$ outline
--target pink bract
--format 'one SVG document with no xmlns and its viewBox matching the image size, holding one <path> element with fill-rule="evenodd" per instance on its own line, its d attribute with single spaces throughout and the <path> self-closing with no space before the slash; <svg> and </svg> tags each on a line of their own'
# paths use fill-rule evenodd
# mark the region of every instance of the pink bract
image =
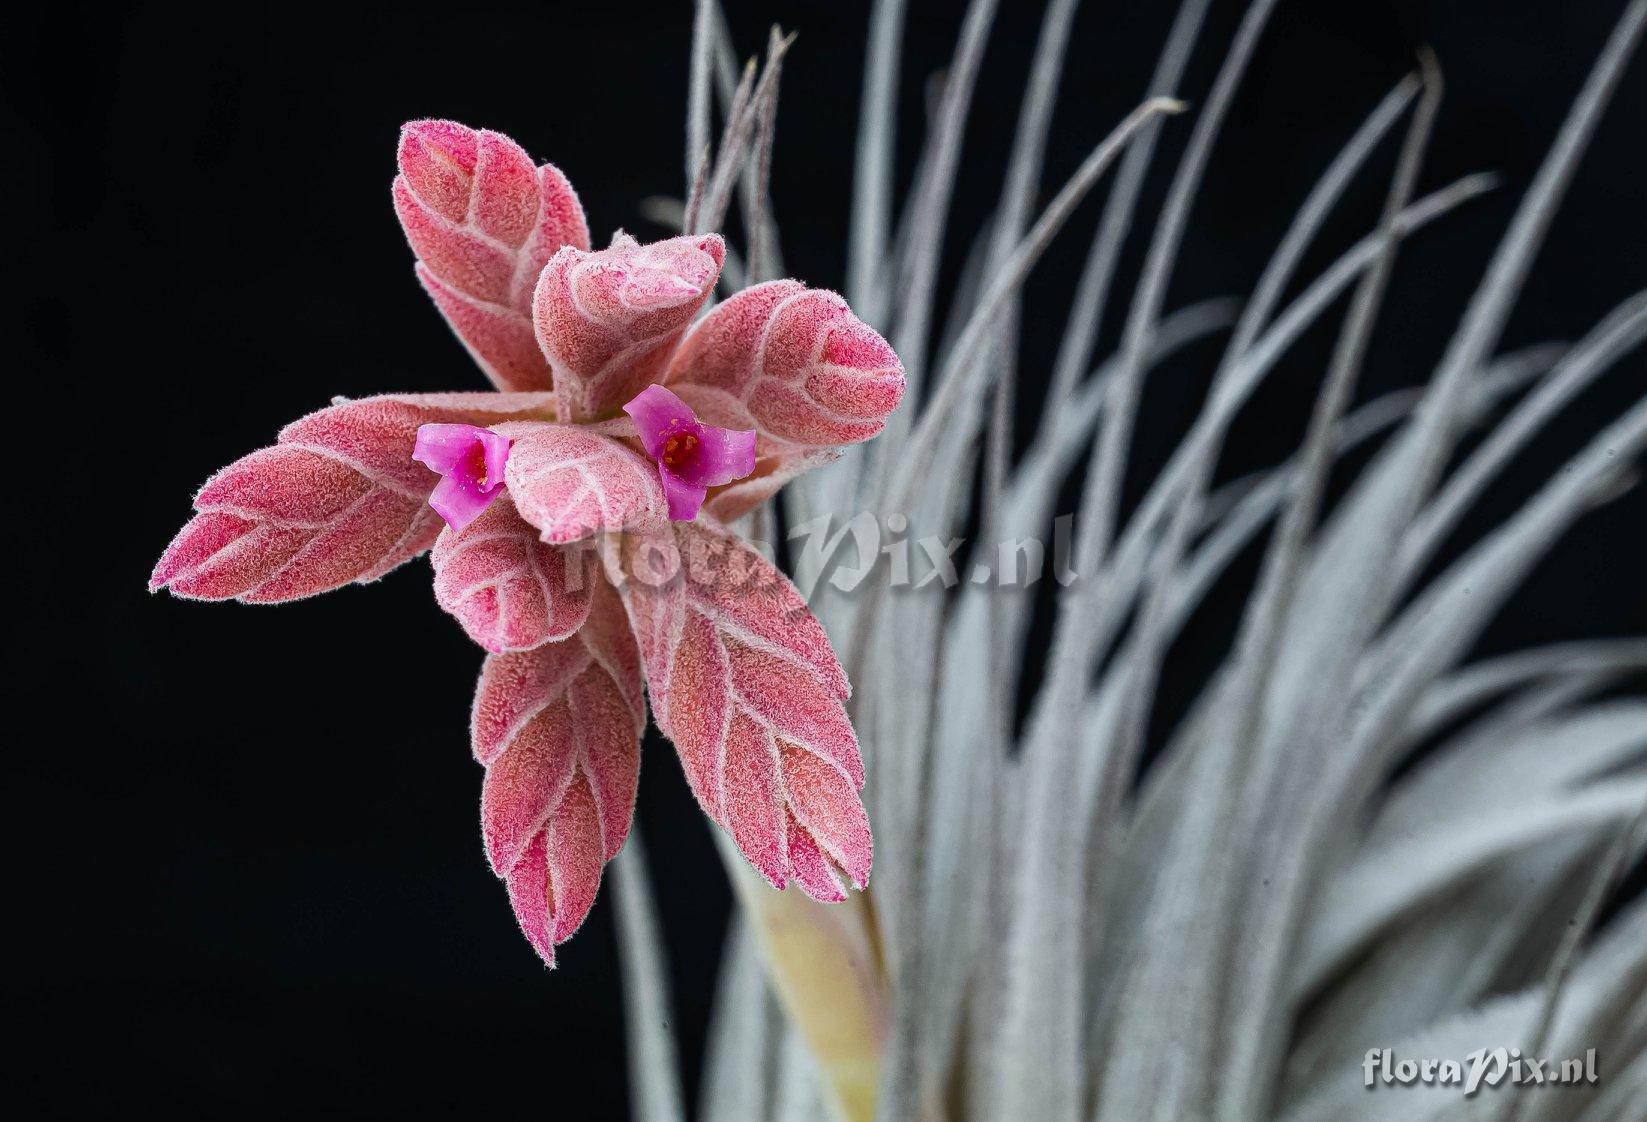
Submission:
<svg viewBox="0 0 1647 1122">
<path fill-rule="evenodd" d="M 817 900 L 845 899 L 830 863 L 861 887 L 867 882 L 873 850 L 868 822 L 857 794 L 865 779 L 858 743 L 843 705 L 851 690 L 825 633 L 792 584 L 752 547 L 725 529 L 692 523 L 647 535 L 627 535 L 621 557 L 623 598 L 639 643 L 654 720 L 677 747 L 689 784 L 705 812 L 729 831 L 742 852 L 775 888 L 794 882 Z"/>
<path fill-rule="evenodd" d="M 519 515 L 506 492 L 463 529 L 448 528 L 440 534 L 431 553 L 436 601 L 459 621 L 468 635 L 486 650 L 497 653 L 532 649 L 575 634 L 588 616 L 596 574 L 572 552 L 541 541 L 537 531 Z"/>
<path fill-rule="evenodd" d="M 562 245 L 588 249 L 588 227 L 578 198 L 562 173 L 552 165 L 535 166 L 521 147 L 505 135 L 441 120 L 414 121 L 403 127 L 398 156 L 400 174 L 393 183 L 394 207 L 418 260 L 417 276 L 481 368 L 500 390 L 550 389 L 553 381 L 530 322 L 532 293 L 542 267 Z"/>
<path fill-rule="evenodd" d="M 555 254 L 538 278 L 533 305 L 538 340 L 552 367 L 561 417 L 568 421 L 586 421 L 610 416 L 649 384 L 658 381 L 678 342 L 713 291 L 726 251 L 720 235 L 682 236 L 644 246 L 620 231 L 606 250 L 590 253 L 569 245 Z"/>
<path fill-rule="evenodd" d="M 538 424 L 507 428 L 516 437 L 506 478 L 517 505 L 525 519 L 539 530 L 545 542 L 566 543 L 584 539 L 597 532 L 613 532 L 652 525 L 663 518 L 664 502 L 659 482 L 642 456 L 627 445 L 579 426 Z"/>
<path fill-rule="evenodd" d="M 770 883 L 829 901 L 844 898 L 841 877 L 862 888 L 870 872 L 873 844 L 862 804 L 863 762 L 844 707 L 850 688 L 823 629 L 788 580 L 728 527 L 795 477 L 878 432 L 903 393 L 903 372 L 890 347 L 836 296 L 787 279 L 741 291 L 698 319 L 713 295 L 726 249 L 718 234 L 688 235 L 645 245 L 620 232 L 606 249 L 592 252 L 582 206 L 564 176 L 501 134 L 434 119 L 403 128 L 392 195 L 425 289 L 498 392 L 392 395 L 337 403 L 286 426 L 275 442 L 215 474 L 195 497 L 195 514 L 162 555 L 149 584 L 186 598 L 278 602 L 375 579 L 432 547 L 436 601 L 488 652 L 473 711 L 473 752 L 483 767 L 482 838 L 526 937 L 547 963 L 583 920 L 632 820 L 646 707 L 676 747 L 697 801 Z M 615 546 L 594 557 L 597 536 Z"/>
</svg>

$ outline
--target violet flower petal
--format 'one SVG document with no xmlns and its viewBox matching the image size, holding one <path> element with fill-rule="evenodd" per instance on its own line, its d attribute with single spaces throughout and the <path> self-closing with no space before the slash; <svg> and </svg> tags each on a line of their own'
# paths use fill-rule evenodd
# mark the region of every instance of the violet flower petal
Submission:
<svg viewBox="0 0 1647 1122">
<path fill-rule="evenodd" d="M 693 461 L 680 473 L 683 479 L 704 486 L 720 486 L 745 477 L 754 472 L 756 456 L 756 430 L 735 430 L 700 424 L 700 445 Z"/>
<path fill-rule="evenodd" d="M 441 516 L 454 532 L 461 532 L 483 512 L 504 488 L 500 487 L 482 490 L 466 477 L 454 475 L 445 477 L 435 487 L 429 498 L 429 505 Z"/>
<path fill-rule="evenodd" d="M 672 433 L 697 426 L 696 416 L 693 410 L 675 394 L 661 386 L 656 384 L 648 386 L 622 407 L 633 419 L 642 444 L 648 456 L 657 459 L 661 456 L 665 439 Z"/>
<path fill-rule="evenodd" d="M 505 471 L 511 445 L 511 439 L 482 428 L 478 433 L 478 437 L 483 447 L 483 455 L 485 466 L 485 478 L 480 482 L 490 490 L 502 486 L 505 481 Z"/>
<path fill-rule="evenodd" d="M 417 429 L 412 458 L 442 475 L 448 475 L 457 468 L 474 443 L 474 432 L 482 431 L 471 425 L 448 423 L 431 423 L 422 425 Z"/>
<path fill-rule="evenodd" d="M 688 482 L 660 464 L 659 473 L 667 503 L 669 518 L 674 521 L 693 521 L 706 498 L 707 487 Z"/>
</svg>

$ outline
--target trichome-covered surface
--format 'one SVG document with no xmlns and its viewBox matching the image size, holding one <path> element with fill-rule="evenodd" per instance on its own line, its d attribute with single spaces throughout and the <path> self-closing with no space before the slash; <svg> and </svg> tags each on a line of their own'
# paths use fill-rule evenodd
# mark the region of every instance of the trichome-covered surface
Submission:
<svg viewBox="0 0 1647 1122">
<path fill-rule="evenodd" d="M 788 527 L 869 514 L 911 541 L 976 533 L 983 561 L 1003 542 L 1052 541 L 1060 490 L 1079 479 L 1069 561 L 1081 578 L 1057 591 L 1042 679 L 1021 681 L 1036 623 L 1033 590 L 971 584 L 889 588 L 886 568 L 843 593 L 812 551 L 796 550 L 795 574 L 853 677 L 877 859 L 870 891 L 838 906 L 769 891 L 732 867 L 743 908 L 728 940 L 699 1115 L 712 1119 L 1394 1119 L 1500 1117 L 1626 1121 L 1647 1115 L 1647 905 L 1602 906 L 1642 846 L 1647 705 L 1610 687 L 1647 665 L 1647 639 L 1584 641 L 1469 662 L 1473 644 L 1545 551 L 1578 519 L 1631 486 L 1647 436 L 1647 399 L 1617 415 L 1516 510 L 1462 548 L 1443 549 L 1482 494 L 1568 402 L 1598 379 L 1640 377 L 1647 293 L 1624 293 L 1580 341 L 1507 351 L 1499 346 L 1526 275 L 1647 22 L 1647 2 L 1625 6 L 1431 373 L 1412 391 L 1361 401 L 1356 380 L 1403 239 L 1494 185 L 1475 175 L 1424 195 L 1413 190 L 1443 89 L 1437 63 L 1427 57 L 1370 112 L 1304 199 L 1253 291 L 1242 299 L 1168 308 L 1165 297 L 1211 152 L 1274 2 L 1253 0 L 1231 43 L 1203 39 L 1207 0 L 1183 0 L 1146 97 L 1193 102 L 1146 101 L 1039 210 L 1041 165 L 1076 0 L 1049 2 L 997 208 L 947 309 L 937 297 L 953 184 L 967 169 L 962 141 L 996 0 L 972 0 L 930 117 L 908 198 L 892 199 L 902 0 L 877 0 L 871 22 L 855 173 L 848 298 L 900 353 L 911 390 L 881 438 L 783 491 Z M 686 229 L 742 198 L 744 281 L 777 274 L 779 238 L 766 190 L 783 39 L 741 83 L 719 12 L 698 4 L 688 116 Z M 1108 192 L 1037 422 L 1012 452 L 1022 282 L 1085 193 L 1107 176 Z M 637 1117 L 684 1116 L 655 921 L 633 841 L 618 861 Z M 1322 323 L 1339 334 L 1306 435 L 1294 456 L 1266 472 L 1218 484 L 1215 467 L 1236 415 L 1303 332 Z M 1165 655 L 1226 569 L 1249 543 L 1264 549 L 1231 649 L 1136 782 Z M 1519 1090 L 1362 1086 L 1366 1049 L 1443 1059 L 1498 1045 L 1558 1058 L 1597 1048 L 1605 1077 L 1595 1086 Z M 1225 341 L 1204 405 L 1136 506 L 1120 499 L 1138 409 L 1157 365 L 1190 342 Z M 1382 219 L 1315 275 L 1300 270 L 1334 206 L 1393 149 Z M 1145 197 L 1159 133 L 1188 131 L 1164 197 Z M 1186 61 L 1200 51 L 1224 58 L 1210 88 L 1184 90 Z M 1116 271 L 1127 240 L 1149 247 L 1135 278 Z M 1104 316 L 1123 324 L 1115 354 L 1095 354 Z M 1364 462 L 1346 488 L 1324 484 L 1352 451 Z M 714 160 L 707 157 L 715 101 L 728 122 Z M 1020 690 L 1033 690 L 1024 722 L 1012 720 Z"/>
</svg>

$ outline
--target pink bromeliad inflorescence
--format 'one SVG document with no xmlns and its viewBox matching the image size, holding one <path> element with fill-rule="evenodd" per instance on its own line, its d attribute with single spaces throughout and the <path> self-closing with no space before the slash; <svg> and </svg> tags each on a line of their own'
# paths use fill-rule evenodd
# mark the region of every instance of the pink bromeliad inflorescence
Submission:
<svg viewBox="0 0 1647 1122">
<path fill-rule="evenodd" d="M 496 391 L 389 395 L 340 402 L 286 425 L 275 442 L 215 474 L 194 498 L 196 513 L 159 559 L 150 586 L 192 599 L 277 603 L 375 579 L 428 550 L 436 599 L 487 652 L 471 716 L 472 752 L 483 766 L 482 841 L 528 939 L 547 963 L 590 911 L 604 866 L 621 848 L 632 821 L 646 709 L 675 746 L 698 803 L 776 889 L 793 883 L 818 900 L 845 899 L 841 875 L 863 888 L 872 862 L 859 747 L 844 707 L 850 687 L 826 635 L 791 583 L 728 525 L 771 497 L 785 482 L 879 432 L 904 391 L 902 368 L 890 347 L 834 294 L 787 279 L 746 288 L 700 316 L 712 298 L 726 250 L 719 235 L 691 235 L 643 245 L 620 231 L 605 250 L 592 251 L 582 206 L 564 176 L 501 134 L 444 121 L 417 121 L 403 128 L 392 201 L 417 259 L 416 275 Z"/>
</svg>

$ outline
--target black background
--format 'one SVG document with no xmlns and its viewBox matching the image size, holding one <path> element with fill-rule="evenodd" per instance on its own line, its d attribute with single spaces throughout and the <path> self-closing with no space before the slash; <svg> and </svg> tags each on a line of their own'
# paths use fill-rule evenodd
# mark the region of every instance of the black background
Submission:
<svg viewBox="0 0 1647 1122">
<path fill-rule="evenodd" d="M 11 262 L 6 368 L 40 450 L 12 452 L 10 547 L 32 574 L 16 581 L 7 680 L 13 694 L 11 916 L 9 1063 L 30 1113 L 249 1116 L 300 1109 L 359 1116 L 510 1109 L 612 1119 L 626 1116 L 619 984 L 607 899 L 547 973 L 518 932 L 477 842 L 478 783 L 465 732 L 478 653 L 433 603 L 421 562 L 368 587 L 274 610 L 149 598 L 142 584 L 205 476 L 336 394 L 481 388 L 482 382 L 416 284 L 388 199 L 398 124 L 439 115 L 504 130 L 572 177 L 599 241 L 618 225 L 652 239 L 640 200 L 681 191 L 690 6 L 609 4 L 247 6 L 209 16 L 59 5 L 9 16 L 3 51 Z M 1623 5 L 1612 0 L 1287 1 L 1275 15 L 1211 164 L 1168 305 L 1247 290 L 1314 177 L 1425 42 L 1441 56 L 1449 91 L 1423 187 L 1494 168 L 1505 187 L 1428 231 L 1405 252 L 1363 386 L 1368 395 L 1427 375 L 1511 211 Z M 757 50 L 772 19 L 801 32 L 786 71 L 773 187 L 790 272 L 816 285 L 841 286 L 866 3 L 727 3 L 740 52 Z M 1523 298 L 1506 345 L 1575 337 L 1647 279 L 1647 65 L 1639 61 L 1616 96 Z M 728 897 L 715 852 L 666 745 L 648 740 L 639 813 L 663 907 L 689 1097 L 693 1098 Z M 1640 633 L 1647 621 L 1640 493 L 1588 517 L 1542 566 L 1482 643 L 1486 651 L 1575 636 Z M 1077 23 L 1046 179 L 1054 187 L 1142 92 L 1173 5 L 1090 2 Z M 953 228 L 975 230 L 994 198 L 1041 5 L 1004 3 L 973 115 Z M 1295 444 L 1332 337 L 1329 323 L 1281 366 L 1229 449 L 1224 475 L 1272 462 Z M 1565 414 L 1538 451 L 1520 460 L 1465 533 L 1489 525 L 1647 385 L 1639 354 Z M 1023 393 L 1035 401 L 1097 206 L 1089 206 L 1031 286 Z M 951 52 L 960 4 L 913 2 L 901 102 L 902 184 L 922 125 L 922 85 Z M 1140 429 L 1139 480 L 1192 415 L 1216 349 L 1204 348 L 1156 378 Z M 1223 597 L 1187 637 L 1162 705 L 1168 721 L 1225 633 L 1238 597 Z M 1376 218 L 1390 145 L 1305 262 L 1309 276 Z M 1185 88 L 1202 99 L 1242 5 L 1218 0 Z M 1176 155 L 1189 126 L 1169 127 L 1162 155 Z"/>
</svg>

